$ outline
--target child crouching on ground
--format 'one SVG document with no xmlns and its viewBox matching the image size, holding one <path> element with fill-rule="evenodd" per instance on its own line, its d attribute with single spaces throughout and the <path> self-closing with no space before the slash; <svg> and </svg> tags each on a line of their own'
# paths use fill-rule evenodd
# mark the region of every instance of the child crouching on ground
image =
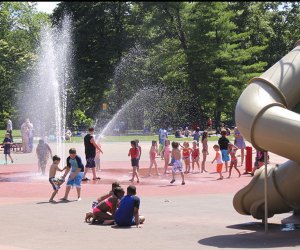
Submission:
<svg viewBox="0 0 300 250">
<path fill-rule="evenodd" d="M 49 181 L 52 186 L 54 190 L 49 201 L 50 202 L 56 202 L 53 200 L 58 191 L 60 187 L 64 182 L 64 178 L 57 178 L 55 177 L 56 173 L 56 171 L 60 171 L 61 172 L 66 169 L 66 167 L 62 169 L 61 170 L 58 166 L 60 162 L 61 158 L 56 155 L 55 154 L 52 158 L 53 162 L 51 166 L 50 165 L 49 176 Z"/>
</svg>

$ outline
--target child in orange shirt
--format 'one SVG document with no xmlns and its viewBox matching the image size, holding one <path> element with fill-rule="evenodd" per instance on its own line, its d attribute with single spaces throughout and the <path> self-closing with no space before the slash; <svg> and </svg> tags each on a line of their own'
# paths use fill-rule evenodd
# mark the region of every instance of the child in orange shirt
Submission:
<svg viewBox="0 0 300 250">
<path fill-rule="evenodd" d="M 220 176 L 221 177 L 216 180 L 221 180 L 223 179 L 222 170 L 223 163 L 222 156 L 220 152 L 220 146 L 216 144 L 213 147 L 213 148 L 216 152 L 216 155 L 213 161 L 212 160 L 212 165 L 216 159 L 217 163 L 217 174 L 218 172 Z"/>
</svg>

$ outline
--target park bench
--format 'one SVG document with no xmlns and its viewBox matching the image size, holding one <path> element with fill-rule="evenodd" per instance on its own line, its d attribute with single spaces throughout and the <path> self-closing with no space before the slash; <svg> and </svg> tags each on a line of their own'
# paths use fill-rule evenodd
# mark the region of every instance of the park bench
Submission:
<svg viewBox="0 0 300 250">
<path fill-rule="evenodd" d="M 17 139 L 15 139 L 17 140 L 13 142 L 10 146 L 10 147 L 13 151 L 20 152 L 22 151 L 22 141 Z M 0 150 L 4 150 L 4 145 L 2 142 L 0 145 Z"/>
</svg>

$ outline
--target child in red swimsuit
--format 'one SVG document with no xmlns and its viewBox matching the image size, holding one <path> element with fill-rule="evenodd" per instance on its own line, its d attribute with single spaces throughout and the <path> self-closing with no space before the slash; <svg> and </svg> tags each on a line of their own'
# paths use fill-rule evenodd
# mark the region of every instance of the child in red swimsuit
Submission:
<svg viewBox="0 0 300 250">
<path fill-rule="evenodd" d="M 156 161 L 156 156 L 158 153 L 157 141 L 152 141 L 152 144 L 149 152 L 150 162 L 148 177 L 149 176 L 151 175 L 151 169 L 154 164 L 156 172 L 157 177 L 159 174 Z"/>
<path fill-rule="evenodd" d="M 195 139 L 193 142 L 192 154 L 191 152 L 192 160 L 192 171 L 194 174 L 194 167 L 195 163 L 197 164 L 198 168 L 198 172 L 200 172 L 200 166 L 199 162 L 200 158 L 200 153 L 198 145 L 197 147 L 198 143 Z"/>
<path fill-rule="evenodd" d="M 189 148 L 189 144 L 186 140 L 183 144 L 183 146 L 179 145 L 182 147 L 182 158 L 184 161 L 186 169 L 184 173 L 189 173 L 190 171 L 190 155 L 192 151 L 192 150 L 193 149 Z"/>
</svg>

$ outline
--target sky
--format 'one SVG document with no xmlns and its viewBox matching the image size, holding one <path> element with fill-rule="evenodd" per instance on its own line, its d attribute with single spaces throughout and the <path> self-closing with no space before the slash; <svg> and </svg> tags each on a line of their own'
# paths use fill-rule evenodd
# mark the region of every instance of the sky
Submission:
<svg viewBox="0 0 300 250">
<path fill-rule="evenodd" d="M 38 11 L 45 12 L 49 14 L 52 14 L 53 11 L 56 6 L 59 2 L 37 2 L 37 9 Z"/>
</svg>

